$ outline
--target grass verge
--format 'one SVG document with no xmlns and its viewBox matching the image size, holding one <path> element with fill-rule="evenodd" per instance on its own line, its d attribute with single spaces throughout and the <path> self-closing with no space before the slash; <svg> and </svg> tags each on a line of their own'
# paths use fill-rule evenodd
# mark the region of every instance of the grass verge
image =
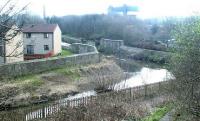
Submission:
<svg viewBox="0 0 200 121">
<path fill-rule="evenodd" d="M 172 109 L 172 104 L 169 104 L 165 105 L 162 107 L 155 108 L 157 109 L 149 116 L 141 120 L 144 121 L 158 121 L 167 113 Z"/>
<path fill-rule="evenodd" d="M 62 50 L 60 57 L 61 55 L 61 57 L 73 55 L 73 53 L 71 51 L 67 50 Z"/>
</svg>

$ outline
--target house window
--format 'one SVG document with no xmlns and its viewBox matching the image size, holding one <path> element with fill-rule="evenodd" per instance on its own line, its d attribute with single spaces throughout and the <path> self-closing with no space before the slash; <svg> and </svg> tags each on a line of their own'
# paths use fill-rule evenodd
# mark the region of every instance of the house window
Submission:
<svg viewBox="0 0 200 121">
<path fill-rule="evenodd" d="M 34 46 L 32 45 L 27 45 L 27 54 L 34 54 Z"/>
<path fill-rule="evenodd" d="M 4 40 L 0 39 L 0 46 L 3 45 L 3 41 Z"/>
<path fill-rule="evenodd" d="M 49 46 L 48 45 L 44 45 L 44 50 L 49 50 Z"/>
<path fill-rule="evenodd" d="M 3 45 L 0 45 L 0 56 L 1 56 L 5 55 L 3 54 L 4 50 L 3 49 Z"/>
<path fill-rule="evenodd" d="M 49 34 L 48 33 L 44 33 L 44 38 L 48 38 L 49 36 Z"/>
<path fill-rule="evenodd" d="M 0 39 L 0 56 L 4 56 L 4 44 L 2 43 L 4 43 L 2 39 Z"/>
<path fill-rule="evenodd" d="M 31 33 L 26 33 L 26 38 L 31 38 Z"/>
</svg>

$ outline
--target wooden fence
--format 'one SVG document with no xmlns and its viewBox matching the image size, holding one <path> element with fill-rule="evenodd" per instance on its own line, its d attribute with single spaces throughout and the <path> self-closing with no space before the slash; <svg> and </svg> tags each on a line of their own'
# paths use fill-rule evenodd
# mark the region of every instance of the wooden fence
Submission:
<svg viewBox="0 0 200 121">
<path fill-rule="evenodd" d="M 20 120 L 13 120 L 12 118 L 12 121 L 27 121 L 39 119 L 47 118 L 54 114 L 56 114 L 58 113 L 64 108 L 70 107 L 71 108 L 83 105 L 87 105 L 91 103 L 93 103 L 99 101 L 99 102 L 104 101 L 117 101 L 122 102 L 133 103 L 134 101 L 135 100 L 141 98 L 150 98 L 154 96 L 169 94 L 167 93 L 171 90 L 170 81 L 165 81 L 167 82 L 162 82 L 151 84 L 140 86 L 124 89 L 116 91 L 113 91 L 96 95 L 97 96 L 91 96 L 79 98 L 71 100 L 61 100 L 58 102 L 54 104 L 51 104 L 40 109 L 29 111 L 27 114 L 27 111 L 25 111 L 26 113 L 22 116 Z"/>
</svg>

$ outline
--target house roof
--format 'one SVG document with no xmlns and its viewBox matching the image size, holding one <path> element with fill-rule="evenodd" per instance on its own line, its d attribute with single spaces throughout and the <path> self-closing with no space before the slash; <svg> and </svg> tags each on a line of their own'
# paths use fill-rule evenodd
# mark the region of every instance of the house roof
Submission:
<svg viewBox="0 0 200 121">
<path fill-rule="evenodd" d="M 54 32 L 56 28 L 58 25 L 56 24 L 33 24 L 25 26 L 22 28 L 22 32 L 26 32 L 39 33 L 48 32 L 49 33 Z"/>
</svg>

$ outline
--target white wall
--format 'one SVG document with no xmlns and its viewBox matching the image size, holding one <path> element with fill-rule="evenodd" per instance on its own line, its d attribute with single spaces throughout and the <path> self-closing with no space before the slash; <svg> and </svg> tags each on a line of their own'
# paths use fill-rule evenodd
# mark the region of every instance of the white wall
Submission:
<svg viewBox="0 0 200 121">
<path fill-rule="evenodd" d="M 24 41 L 24 54 L 27 54 L 27 45 L 34 45 L 34 54 L 46 54 L 52 51 L 53 49 L 53 33 L 47 33 L 49 34 L 48 38 L 44 38 L 44 33 L 31 33 L 31 38 L 26 38 L 26 34 L 24 33 L 23 37 Z M 48 50 L 44 50 L 44 45 L 49 45 L 49 50 L 47 51 Z"/>
<path fill-rule="evenodd" d="M 3 57 L 0 57 L 0 64 L 3 64 L 4 62 L 4 61 Z"/>
<path fill-rule="evenodd" d="M 61 43 L 62 39 L 61 41 L 62 36 L 61 38 L 62 34 L 61 31 L 59 27 L 60 26 L 57 26 L 54 32 L 54 54 L 62 53 L 61 52 L 61 47 L 62 49 L 61 44 Z"/>
<path fill-rule="evenodd" d="M 13 38 L 10 42 L 6 43 L 6 48 L 5 52 L 6 50 L 6 55 L 9 56 L 11 57 L 6 57 L 6 63 L 9 63 L 22 61 L 24 60 L 23 47 L 23 40 L 21 31 L 18 35 Z"/>
</svg>

